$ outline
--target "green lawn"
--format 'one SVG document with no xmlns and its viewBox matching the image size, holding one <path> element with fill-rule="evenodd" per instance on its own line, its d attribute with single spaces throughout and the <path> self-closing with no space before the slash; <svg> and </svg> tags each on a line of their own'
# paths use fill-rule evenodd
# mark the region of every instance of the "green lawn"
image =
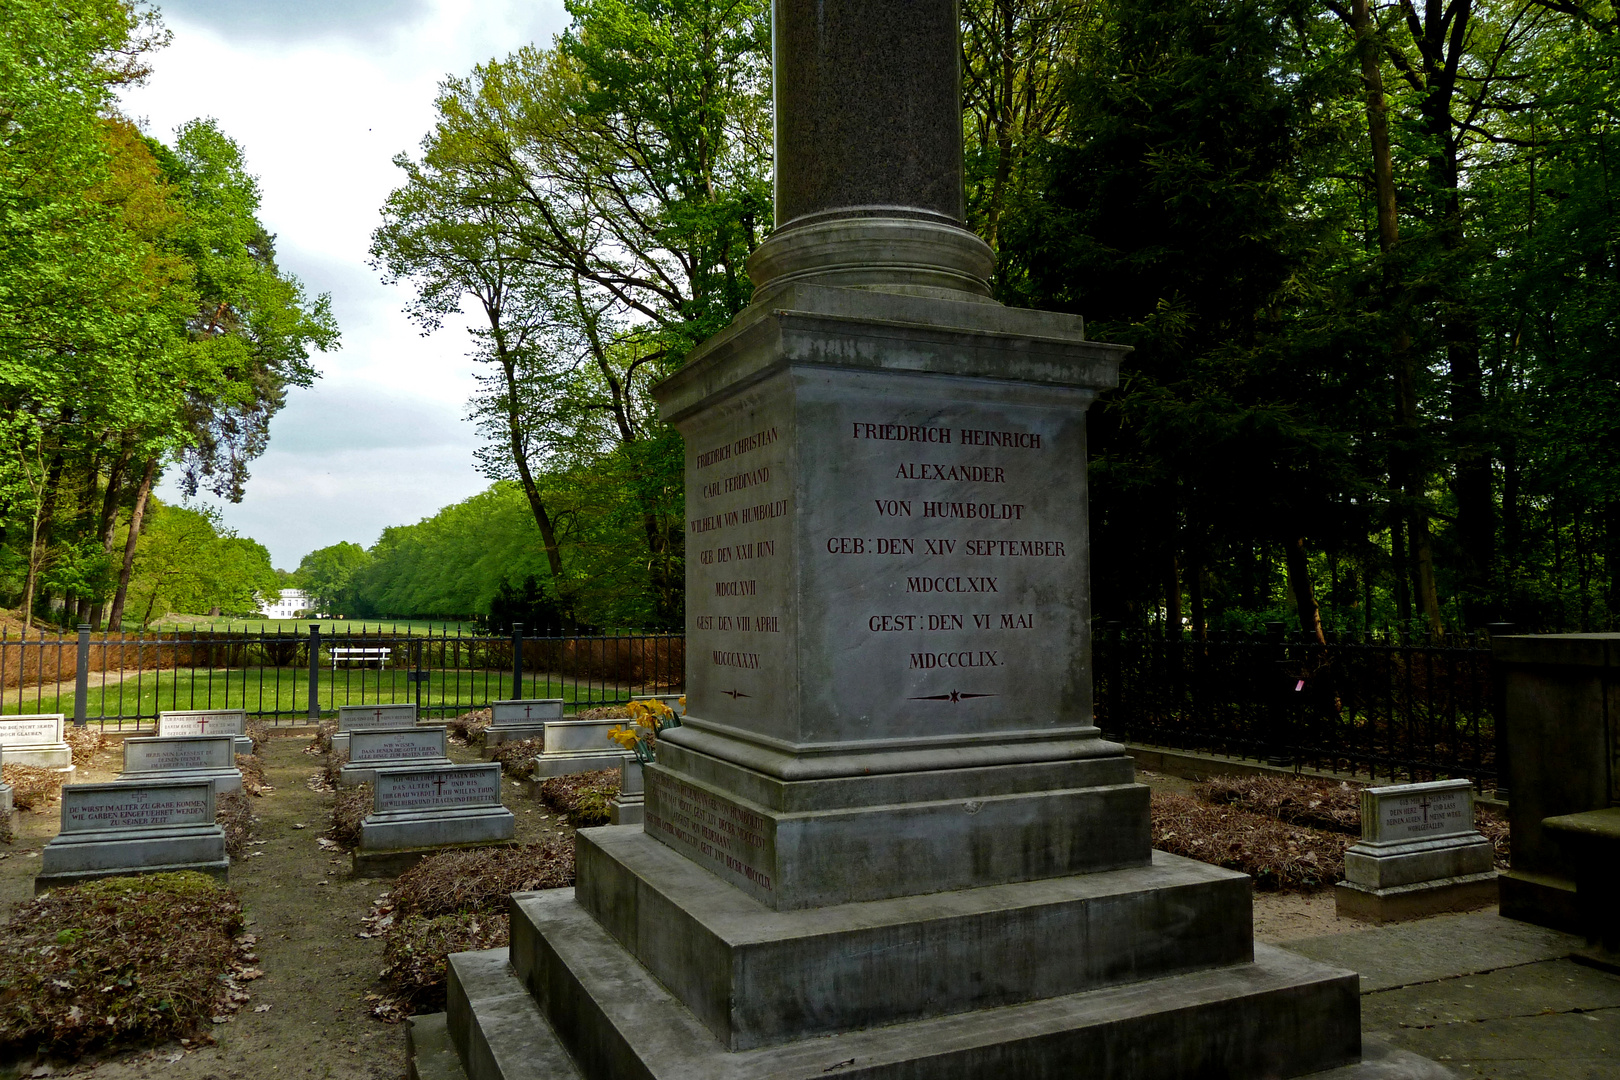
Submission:
<svg viewBox="0 0 1620 1080">
<path fill-rule="evenodd" d="M 471 623 L 417 620 L 334 620 L 213 619 L 202 617 L 172 617 L 153 623 L 149 630 L 167 633 L 188 631 L 230 633 L 285 633 L 307 634 L 309 627 L 318 626 L 322 634 L 330 634 L 375 632 L 408 633 L 412 635 L 474 633 Z M 137 627 L 128 627 L 125 633 L 136 637 Z"/>
<path fill-rule="evenodd" d="M 308 716 L 308 671 L 303 667 L 253 667 L 245 669 L 189 669 L 146 672 L 88 689 L 87 719 L 152 718 L 162 709 L 246 708 L 251 713 L 280 713 L 284 723 Z M 512 694 L 511 672 L 474 670 L 432 671 L 419 699 L 404 669 L 340 668 L 334 672 L 324 665 L 320 673 L 319 706 L 322 714 L 334 713 L 337 706 L 418 701 L 424 716 L 447 716 L 487 705 L 489 701 L 516 697 L 565 699 L 572 707 L 627 700 L 633 691 L 608 684 L 525 674 L 522 695 Z M 15 690 L 6 689 L 0 709 L 4 714 L 61 712 L 71 716 L 74 710 L 73 692 L 39 694 L 31 687 L 19 698 Z"/>
</svg>

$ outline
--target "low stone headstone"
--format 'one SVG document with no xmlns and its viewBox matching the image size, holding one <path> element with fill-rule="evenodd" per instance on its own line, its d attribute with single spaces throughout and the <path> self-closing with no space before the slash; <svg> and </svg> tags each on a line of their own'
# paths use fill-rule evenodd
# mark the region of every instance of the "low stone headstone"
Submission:
<svg viewBox="0 0 1620 1080">
<path fill-rule="evenodd" d="M 162 711 L 158 714 L 157 737 L 221 735 L 229 734 L 236 738 L 235 754 L 250 756 L 254 753 L 252 739 L 245 734 L 247 719 L 246 709 L 232 710 L 182 710 Z"/>
<path fill-rule="evenodd" d="M 339 706 L 337 724 L 338 729 L 333 738 L 333 752 L 347 753 L 349 733 L 355 730 L 373 730 L 409 727 L 417 724 L 417 706 L 413 703 L 379 705 Z"/>
<path fill-rule="evenodd" d="M 208 873 L 224 881 L 229 868 L 223 828 L 216 822 L 214 788 L 210 779 L 186 779 L 67 785 L 62 789 L 61 832 L 43 848 L 40 873 L 35 882 L 35 893 L 92 879 L 130 874 L 194 870 Z"/>
<path fill-rule="evenodd" d="M 393 876 L 432 852 L 448 848 L 485 845 L 510 841 L 515 834 L 515 817 L 501 802 L 501 765 L 489 764 L 422 766 L 377 770 L 373 781 L 373 812 L 362 821 L 360 842 L 354 854 L 354 874 L 361 876 Z"/>
<path fill-rule="evenodd" d="M 1495 903 L 1497 890 L 1493 847 L 1474 825 L 1474 789 L 1470 779 L 1367 788 L 1362 791 L 1362 840 L 1345 852 L 1345 880 L 1336 887 L 1336 908 L 1340 915 L 1382 923 L 1422 917 L 1440 912 L 1472 910 Z"/>
<path fill-rule="evenodd" d="M 73 769 L 72 751 L 63 739 L 64 713 L 50 714 L 13 715 L 0 717 L 0 745 L 6 746 L 11 763 L 69 771 Z"/>
<path fill-rule="evenodd" d="M 559 721 L 563 718 L 565 701 L 561 698 L 551 699 L 517 699 L 491 702 L 492 723 L 483 734 L 484 756 L 487 760 L 492 754 L 494 748 L 504 743 L 543 737 L 544 725 L 549 721 Z"/>
<path fill-rule="evenodd" d="M 202 736 L 131 737 L 124 740 L 124 770 L 116 782 L 143 782 L 168 779 L 207 779 L 213 784 L 216 794 L 242 790 L 242 776 L 235 764 L 235 738 L 229 735 Z"/>
<path fill-rule="evenodd" d="M 615 825 L 639 825 L 644 823 L 645 790 L 642 763 L 638 758 L 630 757 L 620 763 L 620 788 L 618 793 L 609 800 L 610 824 Z"/>
<path fill-rule="evenodd" d="M 2 776 L 0 779 L 0 824 L 9 824 L 15 812 L 13 805 L 13 792 L 11 786 L 5 783 Z M 4 745 L 0 743 L 0 766 L 4 765 Z"/>
<path fill-rule="evenodd" d="M 548 722 L 544 726 L 544 752 L 536 758 L 534 776 L 537 781 L 552 777 L 584 772 L 618 768 L 626 758 L 634 758 L 633 752 L 624 749 L 610 739 L 609 734 L 614 728 L 633 725 L 633 721 L 621 718 L 600 720 L 568 720 Z"/>
<path fill-rule="evenodd" d="M 352 731 L 349 740 L 349 760 L 340 771 L 340 782 L 349 786 L 373 781 L 377 769 L 419 766 L 446 766 L 453 764 L 447 756 L 447 728 L 443 726 L 418 727 Z"/>
</svg>

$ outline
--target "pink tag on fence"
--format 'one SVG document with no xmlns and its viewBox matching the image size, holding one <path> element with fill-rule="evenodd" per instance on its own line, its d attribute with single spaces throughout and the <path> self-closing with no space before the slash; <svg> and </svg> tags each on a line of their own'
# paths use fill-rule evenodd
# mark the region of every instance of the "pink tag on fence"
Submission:
<svg viewBox="0 0 1620 1080">
<path fill-rule="evenodd" d="M 1300 679 L 1297 683 L 1295 688 L 1296 692 L 1303 691 L 1305 684 L 1305 680 Z"/>
</svg>

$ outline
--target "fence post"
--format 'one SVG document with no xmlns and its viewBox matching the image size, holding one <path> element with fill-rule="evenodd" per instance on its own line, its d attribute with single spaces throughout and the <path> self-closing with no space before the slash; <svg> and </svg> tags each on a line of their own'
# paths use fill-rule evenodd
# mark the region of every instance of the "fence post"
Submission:
<svg viewBox="0 0 1620 1080">
<path fill-rule="evenodd" d="M 521 699 L 523 695 L 522 690 L 523 668 L 523 622 L 513 622 L 512 627 L 513 661 L 513 699 Z"/>
<path fill-rule="evenodd" d="M 318 624 L 310 624 L 309 631 L 308 719 L 314 723 L 318 723 L 320 714 L 319 691 L 319 669 L 320 633 Z"/>
<path fill-rule="evenodd" d="M 73 723 L 77 727 L 87 726 L 87 709 L 90 637 L 90 624 L 81 622 L 78 626 L 74 711 Z"/>
</svg>

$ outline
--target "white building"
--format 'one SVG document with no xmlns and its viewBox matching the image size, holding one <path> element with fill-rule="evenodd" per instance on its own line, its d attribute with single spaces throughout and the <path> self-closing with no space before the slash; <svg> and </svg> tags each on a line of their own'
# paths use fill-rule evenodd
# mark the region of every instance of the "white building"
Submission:
<svg viewBox="0 0 1620 1080">
<path fill-rule="evenodd" d="M 301 617 L 313 610 L 313 601 L 303 590 L 290 589 L 282 590 L 276 599 L 263 598 L 260 602 L 260 612 L 262 617 L 268 619 L 292 619 Z"/>
</svg>

